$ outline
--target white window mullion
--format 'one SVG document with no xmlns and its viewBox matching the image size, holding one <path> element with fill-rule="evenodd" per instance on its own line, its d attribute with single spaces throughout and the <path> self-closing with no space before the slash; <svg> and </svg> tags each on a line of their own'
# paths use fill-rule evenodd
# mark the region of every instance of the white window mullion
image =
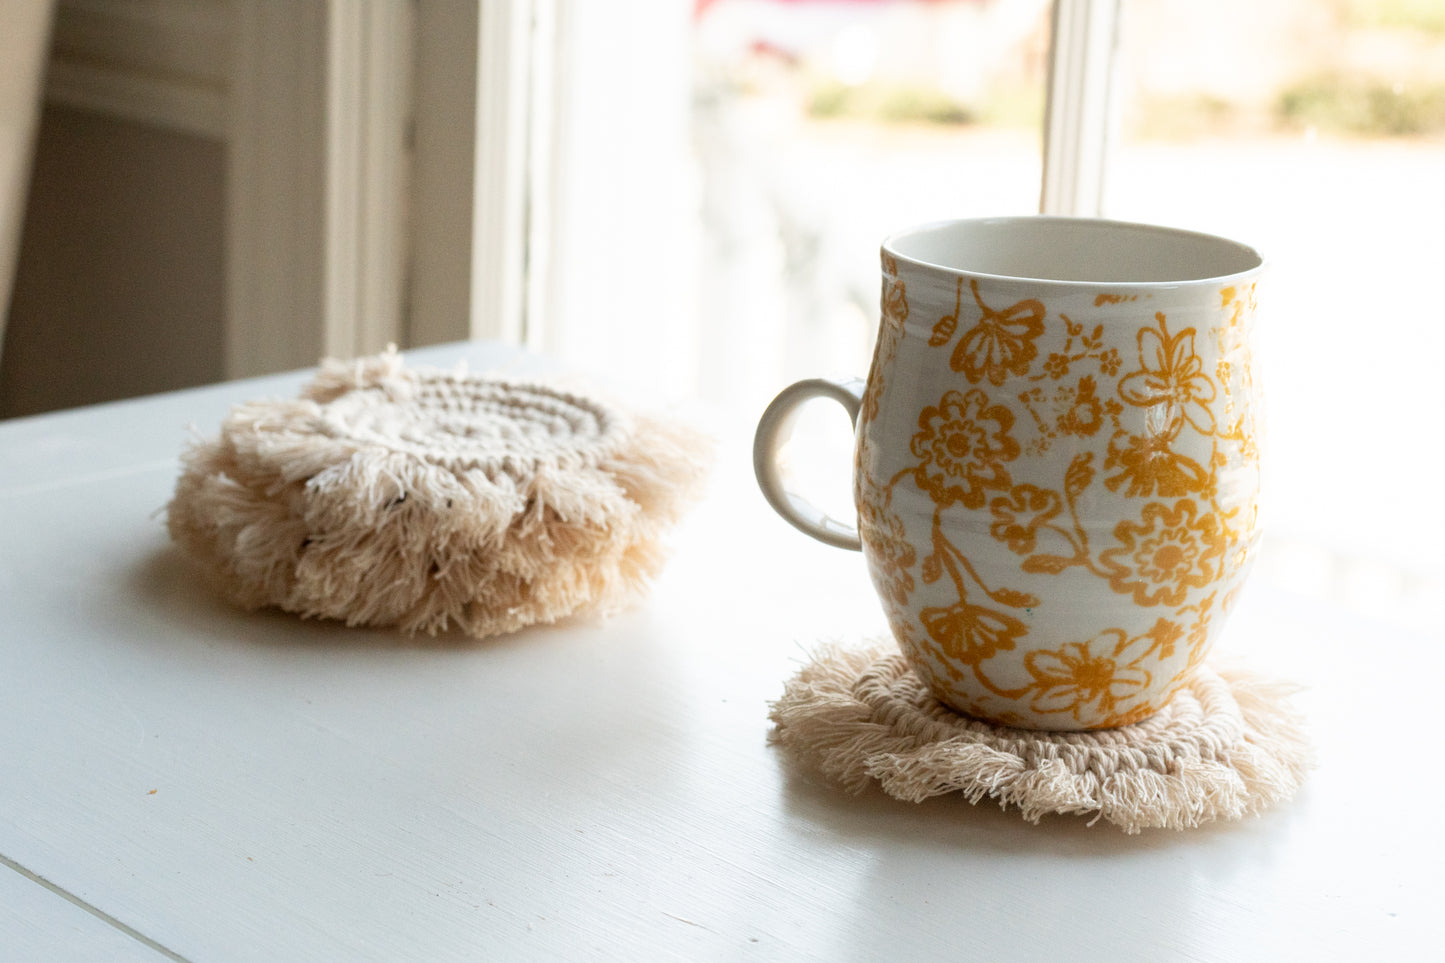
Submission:
<svg viewBox="0 0 1445 963">
<path fill-rule="evenodd" d="M 519 344 L 526 339 L 528 204 L 531 181 L 529 151 L 531 88 L 537 47 L 534 34 L 534 0 L 485 0 L 479 7 L 477 61 L 475 167 L 472 254 L 470 337 Z"/>
<path fill-rule="evenodd" d="M 532 18 L 527 137 L 526 173 L 528 186 L 524 253 L 526 270 L 522 330 L 522 343 L 535 350 L 546 350 L 548 327 L 552 322 L 553 286 L 557 281 L 553 272 L 556 222 L 555 171 L 558 144 L 560 45 L 558 0 L 530 0 Z"/>
<path fill-rule="evenodd" d="M 401 339 L 407 221 L 408 125 L 411 94 L 412 5 L 406 0 L 319 0 L 282 4 L 261 0 L 236 0 L 231 6 L 234 61 L 229 70 L 225 132 L 227 152 L 227 293 L 226 374 L 234 378 L 311 365 L 324 355 L 345 356 L 370 352 Z"/>
<path fill-rule="evenodd" d="M 232 9 L 235 20 L 227 122 L 226 324 L 225 369 L 227 377 L 240 378 L 313 364 L 325 350 L 323 277 L 325 270 L 327 11 L 321 2 L 280 5 L 261 0 L 235 0 Z"/>
<path fill-rule="evenodd" d="M 550 244 L 550 171 L 556 61 L 556 0 L 487 0 L 474 4 L 417 3 L 414 116 L 416 146 L 413 161 L 407 340 L 414 346 L 471 338 L 538 347 L 547 297 Z"/>
<path fill-rule="evenodd" d="M 407 219 L 407 131 L 410 100 L 412 29 L 410 5 L 400 0 L 367 3 L 360 0 L 329 0 L 326 180 L 326 233 L 324 291 L 324 354 L 345 357 L 375 352 L 401 340 Z"/>
<path fill-rule="evenodd" d="M 1077 216 L 1097 216 L 1102 212 L 1107 161 L 1116 126 L 1114 112 L 1117 36 L 1120 0 L 1055 0 L 1044 136 L 1044 172 L 1040 207 L 1041 213 Z"/>
</svg>

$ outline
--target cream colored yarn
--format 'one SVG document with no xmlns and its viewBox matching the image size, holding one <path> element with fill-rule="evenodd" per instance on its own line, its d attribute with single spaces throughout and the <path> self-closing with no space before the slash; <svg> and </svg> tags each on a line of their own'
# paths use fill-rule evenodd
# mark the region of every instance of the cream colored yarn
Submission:
<svg viewBox="0 0 1445 963">
<path fill-rule="evenodd" d="M 957 714 L 934 698 L 890 641 L 878 639 L 861 649 L 825 647 L 790 681 L 772 709 L 773 739 L 792 755 L 857 793 L 875 779 L 890 796 L 913 802 L 956 790 L 974 805 L 987 796 L 1036 823 L 1046 814 L 1092 814 L 1135 834 L 1146 828 L 1184 829 L 1256 813 L 1293 795 L 1311 764 L 1311 751 L 1299 721 L 1284 704 L 1292 689 L 1240 671 L 1217 672 L 1204 666 L 1162 712 L 1134 725 L 1092 732 L 1041 732 L 998 727 Z"/>
<path fill-rule="evenodd" d="M 609 613 L 639 594 L 663 564 L 661 537 L 700 491 L 707 447 L 681 427 L 633 415 L 595 399 L 549 386 L 428 369 L 408 369 L 393 351 L 353 362 L 328 361 L 298 399 L 249 402 L 232 409 L 216 439 L 199 442 L 186 451 L 167 518 L 170 535 L 205 567 L 228 598 L 249 609 L 272 605 L 306 616 L 434 634 L 453 625 L 478 638 L 551 621 L 582 611 Z"/>
</svg>

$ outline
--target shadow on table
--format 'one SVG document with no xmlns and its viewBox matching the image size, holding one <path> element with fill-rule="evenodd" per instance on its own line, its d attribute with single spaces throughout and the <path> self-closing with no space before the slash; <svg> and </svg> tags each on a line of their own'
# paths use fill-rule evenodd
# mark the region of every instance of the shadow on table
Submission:
<svg viewBox="0 0 1445 963">
<path fill-rule="evenodd" d="M 561 799 L 586 771 L 619 784 L 590 786 L 587 792 L 662 793 L 676 781 L 673 772 L 657 763 L 658 742 L 671 739 L 687 695 L 668 688 L 673 672 L 668 651 L 638 627 L 647 614 L 621 614 L 587 634 L 546 625 L 479 640 L 460 633 L 412 638 L 392 629 L 351 628 L 334 621 L 308 620 L 274 609 L 246 612 L 217 597 L 179 551 L 163 548 L 136 557 L 128 570 L 129 584 L 118 587 L 123 596 L 113 647 L 144 651 L 128 665 L 166 666 L 188 698 L 231 704 L 240 678 L 248 689 L 245 710 L 350 731 L 385 729 L 377 744 L 409 746 L 407 759 L 397 766 L 419 780 L 444 772 L 446 785 L 459 788 L 466 807 L 495 794 L 508 778 L 517 780 L 518 795 L 556 785 Z"/>
<path fill-rule="evenodd" d="M 141 558 L 128 572 L 134 597 L 193 638 L 220 640 L 289 647 L 312 646 L 450 649 L 481 647 L 507 648 L 533 633 L 531 629 L 478 639 L 453 628 L 434 636 L 420 633 L 411 636 L 390 627 L 351 626 L 333 619 L 306 618 L 271 606 L 249 611 L 226 601 L 179 549 L 168 545 Z M 587 617 L 581 616 L 558 622 L 558 626 L 584 622 Z"/>
</svg>

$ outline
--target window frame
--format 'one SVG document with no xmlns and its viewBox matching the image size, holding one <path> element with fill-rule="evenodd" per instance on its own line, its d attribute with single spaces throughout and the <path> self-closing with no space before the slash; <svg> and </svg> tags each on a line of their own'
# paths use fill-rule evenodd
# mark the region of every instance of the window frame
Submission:
<svg viewBox="0 0 1445 963">
<path fill-rule="evenodd" d="M 1096 218 L 1102 214 L 1109 159 L 1118 137 L 1117 89 L 1120 0 L 1054 0 L 1047 86 L 1040 213 Z"/>
<path fill-rule="evenodd" d="M 589 162 L 584 157 L 563 156 L 552 150 L 554 127 L 565 122 L 549 92 L 565 86 L 560 78 L 568 63 L 557 55 L 557 21 L 569 0 L 482 0 L 477 41 L 476 158 L 470 310 L 465 337 L 537 346 L 546 343 L 543 316 L 528 307 L 546 303 L 548 198 L 546 189 L 560 165 Z M 1043 135 L 1044 148 L 1039 210 L 1043 214 L 1094 217 L 1102 212 L 1109 157 L 1117 135 L 1116 86 L 1120 0 L 1053 0 Z"/>
</svg>

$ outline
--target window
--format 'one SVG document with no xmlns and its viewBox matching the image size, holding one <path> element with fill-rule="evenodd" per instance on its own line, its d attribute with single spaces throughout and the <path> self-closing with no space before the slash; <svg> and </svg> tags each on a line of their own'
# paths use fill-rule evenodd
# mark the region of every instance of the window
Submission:
<svg viewBox="0 0 1445 963">
<path fill-rule="evenodd" d="M 1407 0 L 1226 0 L 1204 5 L 1183 0 L 1121 0 L 1118 74 L 1120 135 L 1110 163 L 1103 211 L 1107 216 L 1185 225 L 1248 240 L 1271 260 L 1261 296 L 1261 349 L 1267 397 L 1269 543 L 1256 576 L 1351 605 L 1366 615 L 1439 630 L 1445 563 L 1437 547 L 1445 529 L 1432 505 L 1437 456 L 1426 437 L 1441 406 L 1435 362 L 1445 349 L 1445 326 L 1418 282 L 1440 275 L 1445 256 L 1445 43 L 1445 5 Z"/>
<path fill-rule="evenodd" d="M 1433 385 L 1445 331 L 1422 289 L 1445 259 L 1445 18 L 1436 4 L 1405 0 L 1060 0 L 1054 81 L 1060 86 L 1044 137 L 1054 5 L 1046 0 L 764 0 L 596 4 L 556 0 L 538 22 L 557 54 L 543 102 L 555 114 L 542 150 L 543 210 L 532 210 L 532 227 L 548 240 L 529 265 L 547 276 L 527 304 L 534 343 L 575 363 L 669 395 L 701 393 L 749 420 L 789 380 L 815 374 L 863 373 L 876 326 L 877 245 L 887 231 L 930 218 L 1038 211 L 1041 193 L 1059 209 L 1215 231 L 1259 246 L 1273 264 L 1260 301 L 1270 426 L 1271 543 L 1257 576 L 1318 596 L 1346 600 L 1373 616 L 1441 629 L 1433 602 L 1445 587 L 1445 564 L 1432 549 L 1445 530 L 1430 508 L 1433 455 L 1423 425 L 1440 406 Z"/>
<path fill-rule="evenodd" d="M 1032 212 L 1038 208 L 1050 14 L 1049 0 L 844 0 L 713 0 L 695 3 L 560 4 L 557 8 L 557 129 L 562 140 L 547 153 L 563 160 L 550 171 L 548 295 L 535 306 L 545 331 L 540 347 L 678 393 L 695 393 L 741 410 L 756 411 L 787 381 L 811 374 L 864 372 L 876 329 L 877 247 L 884 234 L 907 224 L 947 216 Z"/>
</svg>

